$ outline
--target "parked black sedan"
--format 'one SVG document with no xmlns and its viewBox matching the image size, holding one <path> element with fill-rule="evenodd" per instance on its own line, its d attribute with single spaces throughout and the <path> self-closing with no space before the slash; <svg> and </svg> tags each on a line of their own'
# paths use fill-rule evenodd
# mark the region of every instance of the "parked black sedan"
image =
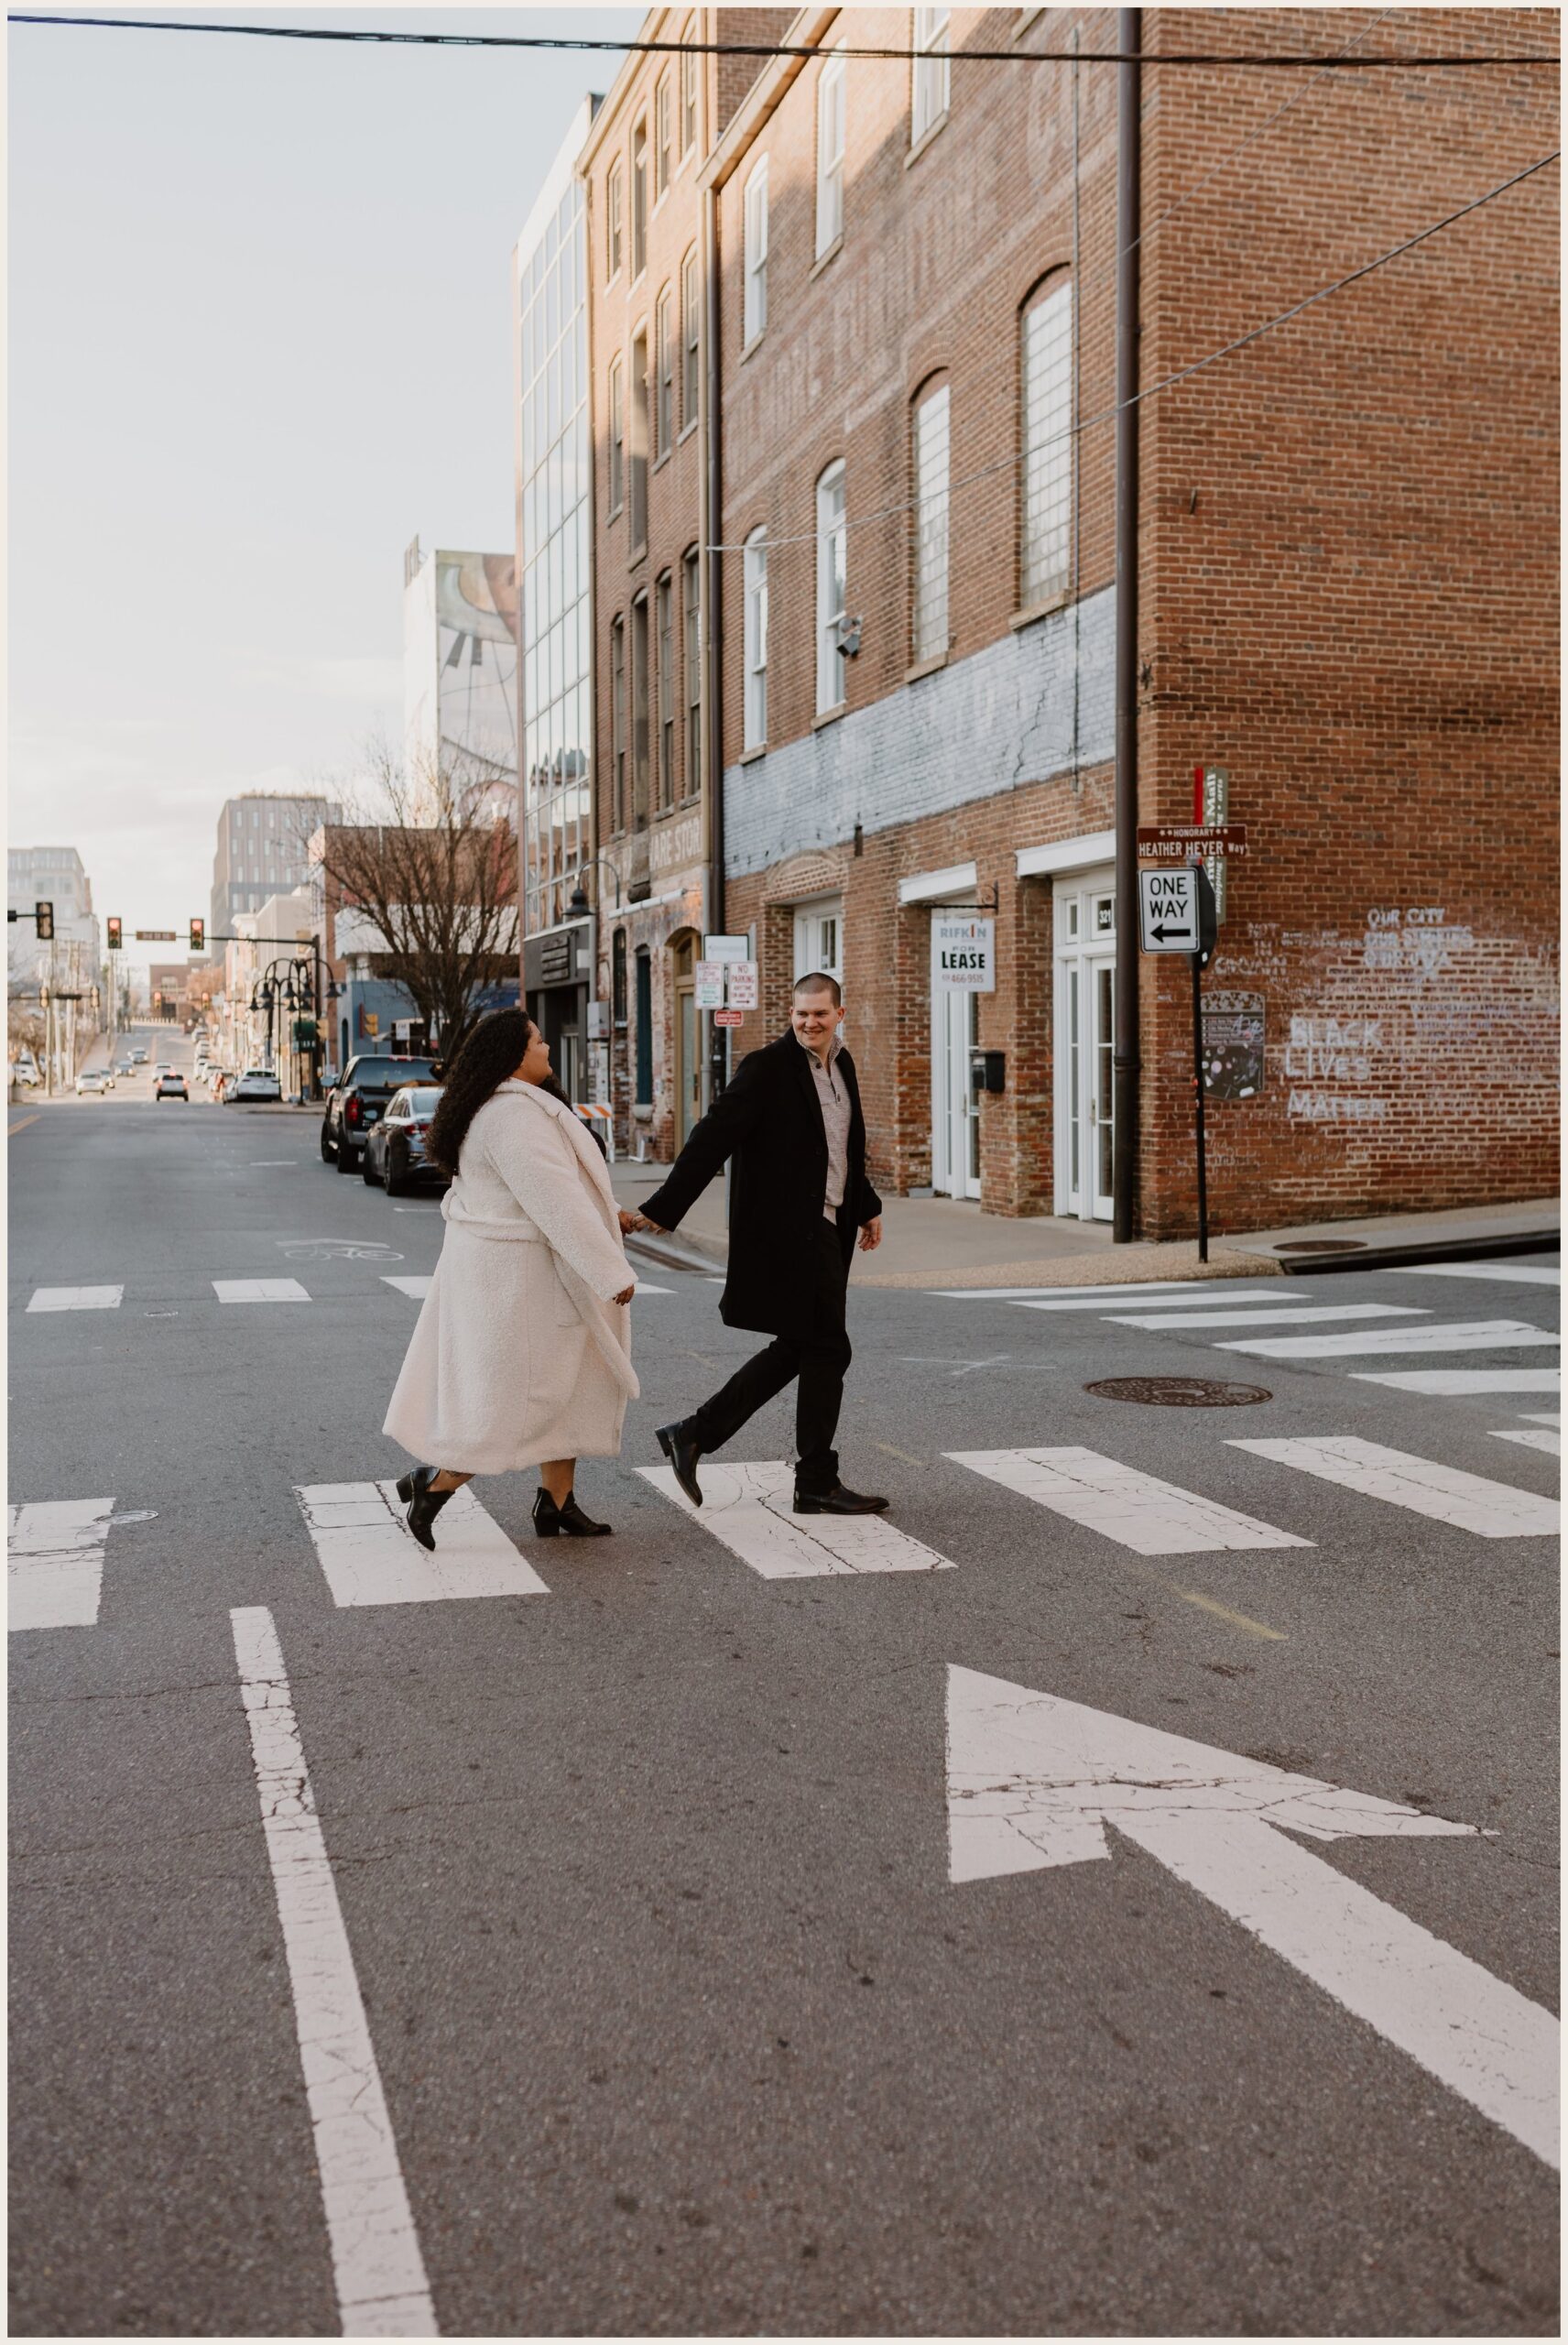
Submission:
<svg viewBox="0 0 1568 2345">
<path fill-rule="evenodd" d="M 443 1093 L 440 1085 L 416 1085 L 397 1092 L 370 1133 L 364 1150 L 362 1178 L 367 1185 L 383 1185 L 390 1197 L 400 1196 L 417 1185 L 447 1186 L 449 1175 L 428 1162 L 425 1144 L 430 1124 Z"/>
<path fill-rule="evenodd" d="M 361 1054 L 350 1061 L 338 1083 L 328 1094 L 319 1142 L 323 1162 L 335 1162 L 340 1173 L 347 1174 L 361 1169 L 366 1141 L 393 1096 L 405 1086 L 429 1085 L 433 1081 L 433 1066 L 430 1059 Z"/>
</svg>

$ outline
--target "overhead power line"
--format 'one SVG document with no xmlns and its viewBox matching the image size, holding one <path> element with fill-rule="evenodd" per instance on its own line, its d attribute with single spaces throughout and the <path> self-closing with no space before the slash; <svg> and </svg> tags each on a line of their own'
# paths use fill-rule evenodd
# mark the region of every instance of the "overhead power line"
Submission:
<svg viewBox="0 0 1568 2345">
<path fill-rule="evenodd" d="M 1370 260 L 1201 358 L 1143 387 L 1127 405 L 1138 406 L 1242 350 L 1331 296 L 1360 281 L 1560 160 L 1560 150 L 1554 150 Z M 1037 443 L 1027 453 L 1030 461 L 1044 450 L 1113 420 L 1120 410 L 1115 404 Z M 852 530 L 914 510 L 920 500 L 910 497 L 846 519 L 844 528 Z M 1022 453 L 997 460 L 951 483 L 947 496 L 1001 472 L 1017 468 L 1025 459 Z M 769 551 L 789 545 L 817 542 L 817 531 L 766 539 Z M 706 548 L 710 551 L 739 553 L 745 546 L 726 544 Z"/>
<path fill-rule="evenodd" d="M 604 38 L 391 32 L 387 30 L 193 22 L 16 12 L 7 16 L 9 24 L 211 34 L 322 42 L 634 54 L 700 54 L 810 60 L 824 53 L 814 45 L 662 40 L 616 40 Z M 1469 70 L 1479 67 L 1555 67 L 1557 56 L 1497 53 L 1362 57 L 1316 54 L 1097 52 L 1011 47 L 1003 50 L 958 47 L 944 53 L 955 60 L 1025 63 L 1140 64 L 1146 66 L 1331 71 Z M 872 60 L 911 61 L 929 54 L 908 46 L 835 46 L 834 56 Z"/>
</svg>

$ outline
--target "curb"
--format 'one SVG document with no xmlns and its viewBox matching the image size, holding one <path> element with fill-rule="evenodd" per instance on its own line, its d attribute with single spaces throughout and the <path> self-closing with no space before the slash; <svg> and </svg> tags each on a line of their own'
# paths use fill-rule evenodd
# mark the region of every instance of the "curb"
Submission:
<svg viewBox="0 0 1568 2345">
<path fill-rule="evenodd" d="M 1557 1251 L 1561 1244 L 1559 1228 L 1535 1232 L 1511 1233 L 1489 1238 L 1469 1238 L 1377 1247 L 1370 1242 L 1354 1250 L 1337 1249 L 1302 1259 L 1275 1257 L 1286 1277 L 1388 1267 L 1417 1267 L 1430 1263 L 1486 1260 L 1543 1250 Z"/>
</svg>

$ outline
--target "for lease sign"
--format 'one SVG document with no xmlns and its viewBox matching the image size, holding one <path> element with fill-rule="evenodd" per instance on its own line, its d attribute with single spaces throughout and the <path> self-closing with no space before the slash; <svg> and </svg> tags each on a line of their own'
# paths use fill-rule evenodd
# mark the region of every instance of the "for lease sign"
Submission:
<svg viewBox="0 0 1568 2345">
<path fill-rule="evenodd" d="M 933 916 L 931 926 L 931 968 L 933 991 L 967 990 L 990 993 L 996 990 L 995 920 L 987 918 Z"/>
</svg>

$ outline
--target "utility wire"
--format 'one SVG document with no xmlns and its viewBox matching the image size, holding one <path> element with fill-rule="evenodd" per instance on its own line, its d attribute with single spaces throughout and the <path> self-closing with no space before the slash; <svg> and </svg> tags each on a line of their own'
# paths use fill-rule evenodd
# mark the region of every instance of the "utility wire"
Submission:
<svg viewBox="0 0 1568 2345">
<path fill-rule="evenodd" d="M 599 51 L 615 54 L 702 54 L 811 60 L 823 53 L 814 45 L 653 40 L 618 40 L 583 37 L 408 33 L 381 30 L 119 18 L 18 12 L 7 16 L 11 24 L 205 33 L 270 38 L 388 45 L 505 49 L 542 51 Z M 1557 66 L 1556 55 L 1476 54 L 1325 58 L 1321 54 L 1082 52 L 1080 62 L 1272 70 L 1467 70 L 1477 67 Z M 955 60 L 1072 64 L 1073 49 L 983 49 L 963 47 L 939 52 Z M 932 53 L 908 47 L 846 46 L 834 49 L 836 56 L 871 60 L 911 61 Z"/>
<path fill-rule="evenodd" d="M 1138 406 L 1247 347 L 1331 296 L 1361 280 L 1560 160 L 1560 150 L 1553 150 L 1378 256 L 1204 356 L 1142 388 L 1126 405 Z M 1115 404 L 1036 444 L 1027 454 L 1030 460 L 1044 450 L 1116 419 L 1121 409 Z M 911 497 L 847 519 L 843 526 L 849 530 L 913 510 L 921 500 Z M 1004 471 L 1015 468 L 1026 459 L 1022 453 L 995 461 L 951 484 L 947 495 Z M 806 532 L 785 537 L 768 537 L 765 541 L 768 551 L 789 545 L 816 542 L 817 532 Z M 706 551 L 736 554 L 745 551 L 743 544 L 707 547 Z"/>
</svg>

